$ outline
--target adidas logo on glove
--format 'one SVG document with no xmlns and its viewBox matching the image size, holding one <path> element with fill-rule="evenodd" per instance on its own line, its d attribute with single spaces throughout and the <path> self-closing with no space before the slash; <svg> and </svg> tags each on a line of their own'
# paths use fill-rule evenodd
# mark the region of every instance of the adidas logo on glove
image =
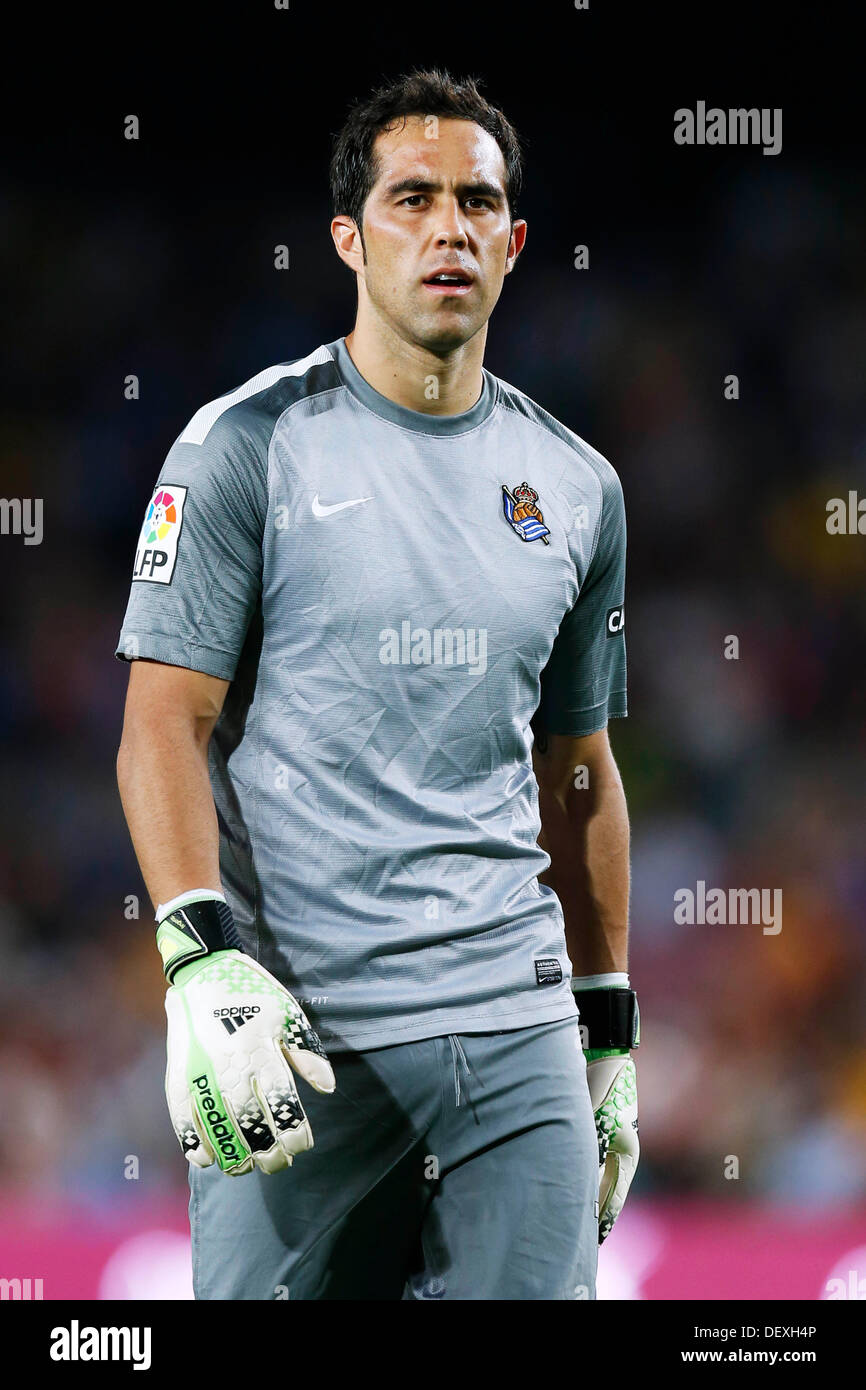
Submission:
<svg viewBox="0 0 866 1390">
<path fill-rule="evenodd" d="M 251 1017 L 260 1013 L 260 1006 L 245 1005 L 243 1006 L 233 1006 L 213 1010 L 213 1016 L 221 1020 L 228 1033 L 233 1034 Z"/>
</svg>

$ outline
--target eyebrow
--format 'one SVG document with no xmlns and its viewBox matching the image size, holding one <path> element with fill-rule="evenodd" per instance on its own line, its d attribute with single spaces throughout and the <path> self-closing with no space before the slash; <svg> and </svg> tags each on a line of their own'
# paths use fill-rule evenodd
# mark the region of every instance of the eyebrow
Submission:
<svg viewBox="0 0 866 1390">
<path fill-rule="evenodd" d="M 419 193 L 434 193 L 442 190 L 443 186 L 441 182 L 409 176 L 387 186 L 385 192 L 387 196 L 394 197 L 404 192 Z M 505 195 L 501 188 L 484 180 L 456 185 L 456 192 L 462 196 L 487 197 L 499 203 L 505 202 Z"/>
</svg>

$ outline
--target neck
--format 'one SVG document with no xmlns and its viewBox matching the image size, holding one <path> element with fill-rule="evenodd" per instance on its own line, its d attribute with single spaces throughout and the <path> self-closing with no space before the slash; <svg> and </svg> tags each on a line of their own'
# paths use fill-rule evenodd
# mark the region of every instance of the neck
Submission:
<svg viewBox="0 0 866 1390">
<path fill-rule="evenodd" d="M 460 414 L 472 408 L 481 396 L 483 384 L 482 366 L 486 335 L 486 324 L 467 342 L 447 352 L 435 352 L 417 343 L 400 338 L 390 325 L 359 312 L 353 331 L 346 336 L 345 343 L 353 362 L 366 381 L 379 393 L 397 404 L 416 412 L 443 416 Z"/>
</svg>

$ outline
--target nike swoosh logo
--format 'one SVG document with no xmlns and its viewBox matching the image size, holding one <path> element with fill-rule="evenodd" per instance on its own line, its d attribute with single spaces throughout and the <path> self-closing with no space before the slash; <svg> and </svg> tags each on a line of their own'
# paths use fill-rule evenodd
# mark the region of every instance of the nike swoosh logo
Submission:
<svg viewBox="0 0 866 1390">
<path fill-rule="evenodd" d="M 367 497 L 345 501 L 335 504 L 326 505 L 320 504 L 318 492 L 313 499 L 312 504 L 313 515 L 317 517 L 325 517 L 348 508 L 351 508 L 374 499 L 371 497 Z"/>
</svg>

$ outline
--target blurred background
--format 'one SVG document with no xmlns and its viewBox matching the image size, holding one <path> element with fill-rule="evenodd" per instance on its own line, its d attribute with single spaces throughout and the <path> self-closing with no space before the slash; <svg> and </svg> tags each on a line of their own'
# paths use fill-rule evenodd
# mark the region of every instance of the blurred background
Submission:
<svg viewBox="0 0 866 1390">
<path fill-rule="evenodd" d="M 4 497 L 45 499 L 42 544 L 0 535 L 3 596 L 0 636 L 0 1277 L 42 1277 L 45 1297 L 190 1297 L 186 1173 L 164 1104 L 164 987 L 150 910 L 122 818 L 114 773 L 128 669 L 113 659 L 142 515 L 166 451 L 195 409 L 272 363 L 297 358 L 352 328 L 355 288 L 329 242 L 328 145 L 352 98 L 416 63 L 476 75 L 525 138 L 527 249 L 491 320 L 486 363 L 608 456 L 623 481 L 628 516 L 629 718 L 610 725 L 634 824 L 631 977 L 641 997 L 643 1037 L 638 1057 L 642 1158 L 627 1209 L 599 1258 L 602 1298 L 866 1298 L 866 876 L 863 813 L 866 534 L 827 534 L 827 502 L 866 488 L 866 207 L 854 79 L 845 73 L 845 11 L 826 6 L 807 32 L 790 5 L 751 6 L 748 32 L 694 32 L 687 8 L 635 6 L 632 14 L 594 2 L 587 13 L 566 4 L 535 5 L 513 32 L 500 6 L 479 6 L 455 25 L 395 6 L 261 9 L 181 4 L 100 32 L 113 61 L 98 61 L 88 35 L 48 24 L 57 79 L 21 67 L 4 120 L 0 250 L 6 311 L 0 413 Z M 696 104 L 783 108 L 783 151 L 674 145 L 673 111 Z M 783 890 L 783 926 L 676 924 L 674 893 L 697 885 Z M 140 117 L 141 139 L 122 138 L 127 115 Z M 289 245 L 290 270 L 274 270 L 276 245 Z M 140 400 L 124 399 L 127 375 L 140 378 Z M 575 246 L 589 247 L 589 269 L 573 268 Z M 728 375 L 739 377 L 739 399 L 724 398 Z"/>
</svg>

